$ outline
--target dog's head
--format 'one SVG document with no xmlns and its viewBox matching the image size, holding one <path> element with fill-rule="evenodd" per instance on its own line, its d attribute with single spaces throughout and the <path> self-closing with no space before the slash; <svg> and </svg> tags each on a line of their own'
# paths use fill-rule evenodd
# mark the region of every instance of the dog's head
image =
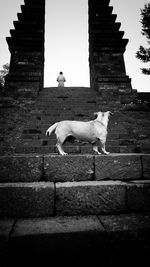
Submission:
<svg viewBox="0 0 150 267">
<path fill-rule="evenodd" d="M 100 112 L 94 112 L 94 116 L 98 119 L 100 120 L 105 117 L 109 117 L 109 116 L 114 114 L 110 111 L 104 112 L 98 111 Z"/>
</svg>

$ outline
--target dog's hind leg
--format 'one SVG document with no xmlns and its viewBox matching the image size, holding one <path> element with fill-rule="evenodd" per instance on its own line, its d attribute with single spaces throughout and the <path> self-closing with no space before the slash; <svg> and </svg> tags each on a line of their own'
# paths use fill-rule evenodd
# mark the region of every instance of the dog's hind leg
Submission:
<svg viewBox="0 0 150 267">
<path fill-rule="evenodd" d="M 64 142 L 66 138 L 67 137 L 62 135 L 60 136 L 59 137 L 57 133 L 57 142 L 56 146 L 58 150 L 60 155 L 67 155 L 66 151 L 65 153 L 62 147 L 62 145 Z"/>
<path fill-rule="evenodd" d="M 65 153 L 62 147 L 62 144 L 58 142 L 57 142 L 56 146 L 58 150 L 60 155 L 67 155 L 66 151 Z"/>
</svg>

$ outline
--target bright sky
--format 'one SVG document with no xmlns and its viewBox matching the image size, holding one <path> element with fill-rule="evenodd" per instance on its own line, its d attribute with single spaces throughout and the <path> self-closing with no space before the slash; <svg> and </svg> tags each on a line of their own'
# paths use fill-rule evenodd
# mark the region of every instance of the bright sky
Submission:
<svg viewBox="0 0 150 267">
<path fill-rule="evenodd" d="M 88 41 L 88 0 L 46 0 L 45 35 L 45 65 L 44 86 L 48 87 L 53 86 L 57 86 L 56 78 L 60 71 L 63 71 L 67 81 L 65 86 L 89 86 Z M 149 0 L 111 0 L 110 3 L 114 8 L 112 13 L 117 14 L 117 21 L 121 23 L 121 30 L 125 31 L 124 37 L 129 39 L 125 54 L 125 62 L 127 75 L 132 79 L 132 87 L 141 91 L 145 91 L 150 92 L 150 76 L 141 74 L 141 68 L 146 66 L 134 56 L 140 45 L 147 46 L 146 38 L 141 34 L 140 9 L 144 7 L 144 4 L 149 2 Z M 17 19 L 17 13 L 20 12 L 20 5 L 25 3 L 23 0 L 0 0 L 0 69 L 2 69 L 2 65 L 10 61 L 10 55 L 5 38 L 6 36 L 10 36 L 9 30 L 14 28 L 13 25 L 13 21 Z"/>
</svg>

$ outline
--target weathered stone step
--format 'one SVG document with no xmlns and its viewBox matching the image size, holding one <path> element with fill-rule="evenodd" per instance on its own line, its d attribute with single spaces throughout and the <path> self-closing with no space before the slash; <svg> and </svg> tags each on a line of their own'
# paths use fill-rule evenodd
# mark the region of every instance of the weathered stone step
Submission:
<svg viewBox="0 0 150 267">
<path fill-rule="evenodd" d="M 15 154 L 17 155 L 0 156 L 0 168 L 1 170 L 0 183 L 23 182 L 38 182 L 43 181 L 56 182 L 79 181 L 100 180 L 104 180 L 108 179 L 125 181 L 128 180 L 135 180 L 150 179 L 150 154 L 123 154 L 97 155 L 86 154 L 82 155 L 66 155 L 68 156 L 52 155 L 48 154 L 44 155 L 40 154 Z"/>
<path fill-rule="evenodd" d="M 0 183 L 0 217 L 22 217 L 26 218 L 33 217 L 61 216 L 90 215 L 115 214 L 150 211 L 150 180 L 137 181 L 132 181 L 128 182 L 114 181 L 91 181 L 69 182 L 48 182 L 26 183 Z"/>
<path fill-rule="evenodd" d="M 146 213 L 136 213 L 116 215 L 90 216 L 55 217 L 26 219 L 8 219 L 0 220 L 0 235 L 2 260 L 4 259 L 5 265 L 8 261 L 8 266 L 15 266 L 19 267 L 21 261 L 21 266 L 51 266 L 52 262 L 54 266 L 86 266 L 96 266 L 99 261 L 102 267 L 118 267 L 123 264 L 125 266 L 142 267 L 140 266 L 146 267 L 149 259 L 150 247 L 150 213 L 144 212 Z M 9 253 L 8 254 L 5 248 L 8 248 Z M 126 257 L 123 256 L 126 250 Z"/>
<path fill-rule="evenodd" d="M 18 145 L 15 149 L 15 153 L 19 154 L 26 153 L 24 154 L 33 153 L 52 154 L 58 154 L 58 151 L 55 145 L 41 146 L 40 145 L 34 146 L 29 146 Z M 138 147 L 135 145 L 127 145 L 111 146 L 107 146 L 106 144 L 106 150 L 110 152 L 111 153 L 150 153 L 150 148 L 146 147 L 148 146 L 143 146 L 143 147 L 139 145 Z M 63 146 L 66 153 L 71 154 L 86 154 L 84 153 L 91 154 L 95 154 L 93 151 L 92 146 L 84 145 L 69 145 Z M 100 148 L 99 146 L 99 150 L 100 152 Z"/>
<path fill-rule="evenodd" d="M 38 183 L 7 183 L 0 184 L 0 217 L 30 217 L 51 216 L 54 211 L 54 184 L 52 183 L 43 183 L 38 182 Z"/>
</svg>

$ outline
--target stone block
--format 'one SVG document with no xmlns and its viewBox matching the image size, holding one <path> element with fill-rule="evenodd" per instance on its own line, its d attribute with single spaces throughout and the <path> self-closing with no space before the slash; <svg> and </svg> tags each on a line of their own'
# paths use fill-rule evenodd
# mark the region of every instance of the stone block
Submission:
<svg viewBox="0 0 150 267">
<path fill-rule="evenodd" d="M 142 168 L 141 164 L 140 155 L 124 155 L 118 154 L 116 155 L 114 154 L 107 156 L 95 156 L 95 179 L 98 180 L 108 179 L 117 180 L 130 180 L 141 179 L 142 175 Z"/>
<path fill-rule="evenodd" d="M 103 227 L 96 216 L 77 216 L 67 217 L 69 216 L 62 217 L 54 217 L 18 220 L 10 237 L 10 246 L 12 253 L 11 263 L 10 266 L 12 265 L 12 259 L 13 257 L 16 266 L 20 266 L 20 262 L 24 259 L 23 266 L 51 266 L 52 261 L 54 266 L 78 266 L 79 258 L 81 264 L 81 256 L 84 260 L 84 263 L 87 258 L 88 251 L 90 252 L 92 244 L 92 241 L 95 245 L 95 239 L 99 236 L 103 235 Z M 77 260 L 76 264 L 73 263 Z"/>
<path fill-rule="evenodd" d="M 11 155 L 12 156 L 0 156 L 0 182 L 33 182 L 40 181 L 42 174 L 42 165 L 43 159 L 42 161 L 42 156 L 38 155 L 19 155 L 15 156 Z"/>
<path fill-rule="evenodd" d="M 83 215 L 112 213 L 116 213 L 125 211 L 126 203 L 125 205 L 126 200 L 125 187 L 124 183 L 115 181 L 90 181 L 86 182 L 76 182 L 56 183 L 56 215 Z"/>
<path fill-rule="evenodd" d="M 71 217 L 65 216 L 59 216 L 57 217 L 42 218 L 24 219 L 19 219 L 15 225 L 11 238 L 25 236 L 29 236 L 31 237 L 37 235 L 54 235 L 74 233 L 78 233 L 93 231 L 102 231 L 104 230 L 97 217 L 95 216 L 69 216 Z"/>
<path fill-rule="evenodd" d="M 1 183 L 0 186 L 0 216 L 3 217 L 31 217 L 48 216 L 53 214 L 54 210 L 54 184 L 52 183 L 39 182 L 37 183 Z"/>
<path fill-rule="evenodd" d="M 7 242 L 10 233 L 12 229 L 14 222 L 14 220 L 12 219 L 0 219 L 0 243 L 2 240 L 6 240 Z"/>
<path fill-rule="evenodd" d="M 64 181 L 62 182 L 69 181 L 78 181 L 91 180 L 93 176 L 94 172 L 94 167 L 93 156 L 89 155 L 71 155 L 63 157 L 62 156 L 54 155 L 45 155 L 44 158 L 44 167 L 45 177 L 46 181 L 56 181 L 54 182 L 60 181 Z"/>
<path fill-rule="evenodd" d="M 137 212 L 144 211 L 150 211 L 150 180 L 145 180 L 147 181 L 135 181 L 128 184 L 127 185 L 127 209 L 130 211 L 139 211 Z"/>
<path fill-rule="evenodd" d="M 14 224 L 14 220 L 12 219 L 0 219 L 0 256 L 2 267 L 4 263 L 4 266 L 7 266 L 8 260 L 8 240 Z"/>
<path fill-rule="evenodd" d="M 144 213 L 131 213 L 127 214 L 111 215 L 105 215 L 99 216 L 101 222 L 106 230 L 106 231 L 111 232 L 125 232 L 125 235 L 127 231 L 132 231 L 136 234 L 139 229 L 149 229 L 150 232 L 150 213 L 146 213 L 148 212 Z"/>
<path fill-rule="evenodd" d="M 148 179 L 146 178 L 150 179 L 150 155 L 142 155 L 142 159 L 143 169 L 143 178 Z"/>
<path fill-rule="evenodd" d="M 140 213 L 131 213 L 127 214 L 111 215 L 105 215 L 99 216 L 100 221 L 107 232 L 108 234 L 105 238 L 105 242 L 108 242 L 108 244 L 113 243 L 116 241 L 117 245 L 121 244 L 121 242 L 129 242 L 131 246 L 131 244 L 132 240 L 135 244 L 135 240 L 137 242 L 136 245 L 139 241 L 148 240 L 149 240 L 150 236 L 150 213 L 148 212 L 144 212 Z"/>
</svg>

